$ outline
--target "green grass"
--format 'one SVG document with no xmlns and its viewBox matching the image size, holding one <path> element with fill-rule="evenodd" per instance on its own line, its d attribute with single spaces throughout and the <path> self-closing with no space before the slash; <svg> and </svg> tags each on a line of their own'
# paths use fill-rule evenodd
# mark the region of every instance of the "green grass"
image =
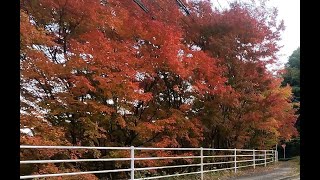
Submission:
<svg viewBox="0 0 320 180">
<path fill-rule="evenodd" d="M 246 174 L 251 173 L 262 171 L 267 171 L 270 169 L 272 169 L 278 166 L 278 162 L 277 164 L 270 163 L 272 164 L 267 165 L 267 167 L 261 166 L 256 166 L 256 169 L 253 169 L 253 167 L 241 168 L 237 170 L 237 173 L 234 173 L 234 170 L 225 170 L 212 172 L 204 173 L 204 180 L 222 180 L 231 177 L 235 177 Z M 162 178 L 165 180 L 200 180 L 200 174 L 196 174 L 194 175 L 185 175 L 176 177 Z"/>
<path fill-rule="evenodd" d="M 210 172 L 204 173 L 204 180 L 217 180 L 223 177 L 226 177 L 232 175 L 230 174 L 234 174 L 234 171 L 230 170 L 226 170 L 222 171 Z M 162 178 L 165 180 L 198 180 L 202 179 L 199 177 L 202 175 L 198 174 L 193 174 L 195 175 L 186 175 L 174 177 Z"/>
</svg>

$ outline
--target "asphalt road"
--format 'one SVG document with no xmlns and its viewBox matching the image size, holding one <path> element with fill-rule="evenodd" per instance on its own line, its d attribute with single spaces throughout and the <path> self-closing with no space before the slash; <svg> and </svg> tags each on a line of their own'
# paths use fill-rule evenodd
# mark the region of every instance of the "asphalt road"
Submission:
<svg viewBox="0 0 320 180">
<path fill-rule="evenodd" d="M 294 173 L 294 170 L 292 166 L 291 167 L 289 162 L 279 162 L 279 166 L 276 167 L 272 169 L 270 169 L 266 171 L 251 172 L 251 173 L 245 175 L 241 175 L 236 177 L 233 177 L 225 179 L 226 180 L 300 180 L 300 175 L 296 173 Z"/>
</svg>

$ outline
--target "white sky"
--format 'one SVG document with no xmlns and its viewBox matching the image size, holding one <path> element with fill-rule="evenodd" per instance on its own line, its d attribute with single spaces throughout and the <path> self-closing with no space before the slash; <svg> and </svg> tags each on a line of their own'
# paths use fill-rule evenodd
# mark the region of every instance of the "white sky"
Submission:
<svg viewBox="0 0 320 180">
<path fill-rule="evenodd" d="M 284 46 L 283 47 L 279 53 L 281 62 L 287 62 L 288 58 L 292 53 L 295 50 L 300 46 L 300 0 L 270 0 L 269 4 L 278 8 L 279 13 L 278 16 L 279 19 L 283 19 L 286 27 L 285 31 L 282 34 L 282 40 L 280 44 Z"/>
<path fill-rule="evenodd" d="M 278 65 L 283 66 L 283 64 L 287 62 L 289 57 L 295 49 L 296 50 L 300 45 L 300 0 L 268 0 L 270 1 L 266 4 L 278 9 L 278 19 L 280 20 L 284 20 L 284 25 L 285 23 L 286 28 L 282 34 L 282 39 L 279 44 L 283 46 L 279 53 L 279 59 L 280 61 Z M 214 7 L 216 7 L 220 10 L 220 4 L 222 8 L 228 6 L 228 1 L 229 3 L 235 0 L 210 0 Z M 241 1 L 246 1 L 244 0 L 238 0 Z"/>
</svg>

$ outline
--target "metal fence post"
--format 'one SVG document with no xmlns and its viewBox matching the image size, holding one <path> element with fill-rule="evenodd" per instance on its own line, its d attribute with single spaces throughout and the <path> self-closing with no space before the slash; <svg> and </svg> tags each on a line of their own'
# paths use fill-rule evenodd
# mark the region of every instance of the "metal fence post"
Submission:
<svg viewBox="0 0 320 180">
<path fill-rule="evenodd" d="M 236 174 L 237 171 L 237 160 L 236 155 L 237 157 L 237 151 L 235 147 L 234 152 L 234 162 L 235 166 L 234 164 L 235 172 Z"/>
<path fill-rule="evenodd" d="M 130 152 L 131 156 L 131 161 L 130 159 L 131 163 L 131 180 L 134 180 L 134 169 L 135 171 L 134 166 L 134 146 L 132 146 L 130 147 L 131 153 Z"/>
<path fill-rule="evenodd" d="M 203 178 L 203 147 L 200 148 L 201 164 L 201 180 L 203 180 L 204 176 Z"/>
<path fill-rule="evenodd" d="M 255 170 L 255 165 L 256 167 L 255 163 L 256 159 L 255 161 L 255 149 L 253 149 L 253 166 Z"/>
<path fill-rule="evenodd" d="M 265 152 L 265 159 L 264 160 L 265 162 L 264 163 L 266 168 L 266 162 L 267 158 L 266 153 L 266 149 Z"/>
</svg>

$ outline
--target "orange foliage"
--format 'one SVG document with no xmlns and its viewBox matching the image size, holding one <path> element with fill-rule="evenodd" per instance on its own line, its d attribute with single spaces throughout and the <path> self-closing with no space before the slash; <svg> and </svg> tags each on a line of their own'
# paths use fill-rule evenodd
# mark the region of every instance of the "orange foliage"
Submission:
<svg viewBox="0 0 320 180">
<path fill-rule="evenodd" d="M 297 132 L 293 126 L 296 119 L 291 101 L 290 87 L 280 88 L 280 80 L 267 70 L 266 65 L 276 61 L 276 53 L 279 48 L 278 42 L 283 25 L 276 22 L 276 13 L 262 7 L 253 8 L 239 3 L 232 4 L 230 9 L 220 12 L 212 9 L 207 1 L 189 1 L 190 16 L 184 15 L 174 0 L 141 1 L 148 7 L 149 13 L 145 12 L 131 0 L 91 1 L 63 0 L 21 1 L 20 20 L 21 52 L 21 111 L 21 128 L 33 128 L 34 136 L 21 134 L 21 144 L 44 145 L 122 146 L 171 147 L 259 148 L 270 148 L 278 138 L 290 139 Z M 45 173 L 61 171 L 89 170 L 99 167 L 121 167 L 126 168 L 128 164 L 122 163 L 101 163 L 65 168 L 53 165 L 42 167 L 41 171 Z M 78 153 L 68 154 L 69 158 L 89 157 L 127 157 L 129 152 L 82 151 Z M 33 158 L 48 158 L 61 156 L 61 151 L 39 151 Z M 138 166 L 164 165 L 177 162 L 171 160 L 138 162 Z M 175 156 L 175 152 L 142 152 L 136 156 Z M 22 152 L 22 157 L 33 156 L 28 152 Z M 112 178 L 125 178 L 125 173 Z M 95 177 L 88 174 L 87 179 Z M 39 173 L 34 170 L 28 170 L 33 173 Z M 102 174 L 96 178 L 103 178 Z"/>
</svg>

